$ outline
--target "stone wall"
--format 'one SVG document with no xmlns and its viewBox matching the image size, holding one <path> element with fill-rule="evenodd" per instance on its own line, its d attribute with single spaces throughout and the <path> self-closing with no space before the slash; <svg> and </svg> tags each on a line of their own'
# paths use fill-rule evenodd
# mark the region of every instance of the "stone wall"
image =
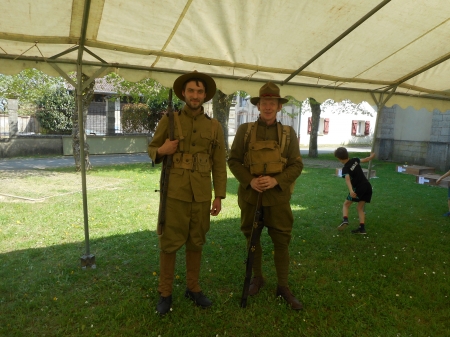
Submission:
<svg viewBox="0 0 450 337">
<path fill-rule="evenodd" d="M 407 110 L 396 106 L 383 108 L 379 120 L 378 132 L 375 144 L 375 151 L 379 160 L 388 160 L 396 162 L 435 167 L 439 171 L 447 171 L 450 167 L 450 153 L 449 149 L 450 137 L 450 110 L 443 113 L 437 110 L 431 112 L 413 111 L 417 115 L 412 115 L 409 120 L 404 118 Z M 427 133 L 426 140 L 415 140 L 409 139 L 406 131 L 409 131 L 409 136 L 411 136 L 411 130 L 416 130 L 422 134 Z M 400 121 L 397 117 L 399 113 L 403 117 Z M 420 113 L 421 119 L 417 120 L 418 113 Z"/>
<path fill-rule="evenodd" d="M 19 136 L 8 138 L 0 138 L 0 158 L 7 158 L 33 156 L 51 156 L 72 155 L 72 140 L 71 136 L 53 136 L 32 135 L 28 136 Z M 90 154 L 112 154 L 135 153 L 142 153 L 147 152 L 148 145 L 151 140 L 151 136 L 137 134 L 135 135 L 95 136 L 87 135 L 87 142 L 90 148 Z"/>
<path fill-rule="evenodd" d="M 449 150 L 450 136 L 450 111 L 446 111 L 444 114 L 436 110 L 433 113 L 432 126 L 430 138 L 430 142 L 428 147 L 426 165 L 437 167 L 441 171 L 447 171 L 450 167 L 450 154 Z"/>
<path fill-rule="evenodd" d="M 381 112 L 378 122 L 378 133 L 376 137 L 375 147 L 375 151 L 377 154 L 377 158 L 381 160 L 392 160 L 393 156 L 394 148 L 394 137 L 395 115 L 395 109 L 392 107 L 384 107 Z"/>
<path fill-rule="evenodd" d="M 19 136 L 7 138 L 0 138 L 0 158 L 9 158 L 27 156 L 63 155 L 62 136 L 44 136 L 41 135 L 37 136 Z"/>
</svg>

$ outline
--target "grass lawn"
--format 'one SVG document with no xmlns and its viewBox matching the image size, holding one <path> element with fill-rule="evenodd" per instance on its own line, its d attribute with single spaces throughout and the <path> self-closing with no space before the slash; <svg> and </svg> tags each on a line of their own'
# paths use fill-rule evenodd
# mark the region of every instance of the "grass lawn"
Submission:
<svg viewBox="0 0 450 337">
<path fill-rule="evenodd" d="M 178 252 L 172 312 L 162 318 L 155 313 L 159 270 L 157 237 L 155 233 L 158 203 L 158 185 L 160 168 L 145 164 L 124 165 L 94 168 L 87 176 L 90 249 L 96 260 L 97 269 L 81 269 L 80 256 L 85 255 L 82 197 L 79 191 L 81 178 L 70 169 L 45 171 L 49 179 L 37 175 L 8 177 L 1 171 L 0 186 L 9 186 L 12 180 L 30 187 L 24 199 L 0 198 L 0 336 L 318 336 L 450 336 L 450 219 L 441 216 L 447 211 L 447 189 L 416 184 L 415 177 L 396 172 L 395 163 L 374 161 L 377 178 L 371 179 L 374 193 L 372 203 L 366 205 L 366 235 L 352 235 L 349 231 L 358 225 L 356 206 L 350 209 L 350 226 L 343 232 L 336 231 L 342 216 L 342 204 L 347 194 L 344 179 L 335 176 L 335 168 L 321 168 L 320 161 L 333 159 L 332 155 L 320 155 L 319 159 L 308 159 L 291 201 L 295 220 L 291 245 L 290 289 L 304 305 L 304 311 L 296 312 L 288 309 L 283 301 L 275 298 L 276 279 L 270 237 L 263 231 L 263 268 L 267 282 L 260 295 L 249 298 L 246 310 L 239 307 L 245 268 L 246 251 L 244 238 L 239 230 L 239 209 L 237 205 L 237 182 L 230 173 L 228 180 L 228 194 L 221 214 L 213 219 L 204 250 L 200 285 L 214 303 L 212 309 L 202 310 L 183 297 L 185 288 L 184 250 Z M 51 186 L 54 175 L 66 175 L 57 187 Z M 362 157 L 368 154 L 352 154 Z"/>
</svg>

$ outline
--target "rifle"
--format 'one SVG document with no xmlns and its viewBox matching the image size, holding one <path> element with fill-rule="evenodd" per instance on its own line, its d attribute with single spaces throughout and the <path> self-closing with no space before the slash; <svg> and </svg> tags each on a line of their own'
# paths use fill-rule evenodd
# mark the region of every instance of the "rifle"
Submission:
<svg viewBox="0 0 450 337">
<path fill-rule="evenodd" d="M 241 298 L 241 309 L 246 307 L 252 273 L 252 268 L 254 260 L 254 252 L 256 249 L 256 245 L 261 235 L 264 224 L 263 219 L 262 196 L 263 192 L 259 192 L 257 200 L 256 210 L 255 211 L 253 224 L 248 246 L 248 252 L 246 262 L 246 267 L 244 283 L 243 290 Z M 266 164 L 264 170 L 264 175 L 266 170 Z"/>
<path fill-rule="evenodd" d="M 173 162 L 173 155 L 166 155 L 163 160 L 161 173 L 160 180 L 160 199 L 158 216 L 157 229 L 157 234 L 160 235 L 162 234 L 165 223 L 166 217 L 166 203 L 168 191 L 168 186 L 169 182 L 170 172 Z M 169 139 L 174 141 L 174 116 L 172 106 L 172 88 L 169 91 L 168 105 L 167 112 L 169 120 Z"/>
</svg>

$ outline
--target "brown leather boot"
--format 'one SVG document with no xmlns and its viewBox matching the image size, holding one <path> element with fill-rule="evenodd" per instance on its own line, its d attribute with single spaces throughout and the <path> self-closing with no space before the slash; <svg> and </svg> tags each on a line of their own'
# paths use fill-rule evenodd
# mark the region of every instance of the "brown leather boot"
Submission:
<svg viewBox="0 0 450 337">
<path fill-rule="evenodd" d="M 296 310 L 301 310 L 303 307 L 302 303 L 297 300 L 291 292 L 289 288 L 284 286 L 277 286 L 276 295 L 277 297 L 280 296 L 285 299 L 288 304 L 290 305 L 291 309 Z"/>
<path fill-rule="evenodd" d="M 249 293 L 247 293 L 251 296 L 253 296 L 259 293 L 260 289 L 264 286 L 265 282 L 262 276 L 258 276 L 260 277 L 253 277 L 250 283 L 249 289 Z"/>
</svg>

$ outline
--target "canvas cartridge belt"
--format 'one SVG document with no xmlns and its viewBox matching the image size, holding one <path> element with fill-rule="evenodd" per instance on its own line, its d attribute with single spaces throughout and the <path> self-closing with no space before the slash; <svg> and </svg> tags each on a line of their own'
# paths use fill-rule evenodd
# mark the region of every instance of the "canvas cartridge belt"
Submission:
<svg viewBox="0 0 450 337">
<path fill-rule="evenodd" d="M 173 156 L 173 168 L 180 168 L 193 171 L 193 170 L 201 172 L 211 172 L 211 164 L 210 155 L 207 153 L 198 153 L 194 154 L 177 152 Z"/>
</svg>

